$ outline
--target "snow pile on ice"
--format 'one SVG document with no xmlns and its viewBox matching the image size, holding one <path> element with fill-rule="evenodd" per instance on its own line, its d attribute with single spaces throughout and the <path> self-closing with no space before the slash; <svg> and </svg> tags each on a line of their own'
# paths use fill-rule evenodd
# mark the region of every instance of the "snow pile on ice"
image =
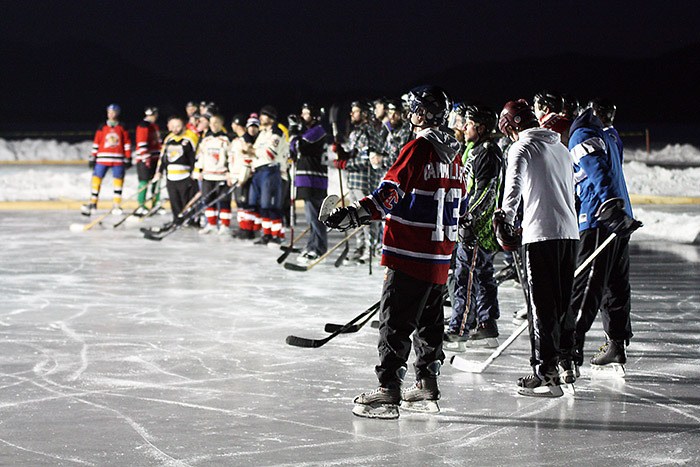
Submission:
<svg viewBox="0 0 700 467">
<path fill-rule="evenodd" d="M 700 216 L 695 216 L 683 213 L 679 214 L 657 211 L 642 207 L 634 207 L 634 216 L 645 224 L 633 234 L 633 238 L 638 240 L 649 239 L 660 239 L 673 242 L 689 244 L 694 243 L 700 243 Z"/>
<path fill-rule="evenodd" d="M 688 144 L 671 144 L 660 150 L 653 150 L 648 154 L 645 150 L 641 149 L 631 150 L 625 148 L 624 156 L 626 161 L 632 161 L 676 164 L 680 165 L 687 164 L 700 164 L 700 149 Z"/>
<path fill-rule="evenodd" d="M 0 161 L 42 161 L 40 160 L 56 161 L 87 160 L 92 147 L 92 141 L 87 141 L 72 144 L 54 140 L 32 139 L 16 140 L 8 140 L 0 139 Z"/>
<path fill-rule="evenodd" d="M 685 196 L 696 197 L 700 196 L 700 168 L 670 169 L 657 166 L 649 166 L 640 162 L 629 162 L 624 165 L 624 171 L 629 193 L 645 195 Z"/>
</svg>

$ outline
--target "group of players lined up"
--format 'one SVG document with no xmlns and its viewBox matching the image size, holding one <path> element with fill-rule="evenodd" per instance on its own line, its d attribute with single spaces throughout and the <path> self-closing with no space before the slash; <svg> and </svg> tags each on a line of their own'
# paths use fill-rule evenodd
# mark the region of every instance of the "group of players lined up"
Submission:
<svg viewBox="0 0 700 467">
<path fill-rule="evenodd" d="M 429 347 L 417 349 L 416 384 L 410 397 L 437 398 L 436 377 L 443 359 L 442 342 L 476 341 L 497 338 L 499 312 L 493 260 L 497 251 L 519 249 L 521 227 L 525 267 L 534 276 L 528 279 L 533 373 L 517 382 L 528 395 L 541 386 L 552 387 L 575 380 L 578 366 L 583 363 L 583 340 L 600 307 L 605 313 L 604 326 L 609 339 L 592 364 L 625 363 L 625 345 L 631 338 L 627 238 L 635 226 L 622 172 L 622 142 L 612 126 L 616 106 L 605 99 L 594 99 L 582 110 L 576 100 L 549 92 L 537 93 L 532 107 L 524 99 L 508 102 L 499 115 L 486 105 L 455 103 L 433 90 L 408 93 L 403 98 L 352 102 L 349 134 L 339 138 L 335 124 L 330 137 L 321 123 L 322 109 L 306 103 L 282 125 L 273 106 L 263 106 L 258 113 L 233 117 L 230 134 L 213 103 L 187 103 L 187 118 L 173 116 L 168 119 L 169 133 L 161 143 L 155 108 L 148 108 L 136 132 L 136 162 L 139 179 L 139 216 L 159 210 L 158 181 L 165 176 L 174 220 L 201 189 L 202 200 L 223 196 L 220 202 L 205 209 L 206 223 L 200 233 L 231 231 L 231 198 L 224 196 L 235 186 L 238 228 L 233 235 L 262 244 L 281 243 L 284 238 L 283 213 L 291 182 L 298 200 L 303 200 L 311 234 L 297 262 L 311 262 L 328 251 L 326 228 L 361 227 L 352 259 L 362 263 L 381 244 L 383 264 L 428 284 L 444 285 L 452 256 L 451 292 L 453 311 L 446 333 L 428 337 Z M 90 164 L 94 167 L 91 202 L 83 208 L 87 216 L 95 210 L 103 175 L 112 167 L 114 180 L 114 211 L 119 214 L 124 170 L 132 164 L 129 135 L 118 122 L 119 106 L 107 107 L 107 122 L 97 132 Z M 405 370 L 406 342 L 387 344 L 388 337 L 406 334 L 380 331 L 379 394 L 362 399 L 368 406 L 394 401 Z M 438 160 L 450 153 L 464 170 L 466 195 L 458 225 L 448 222 L 454 189 L 404 191 L 402 177 L 454 180 L 448 166 Z M 348 208 L 338 208 L 324 225 L 317 216 L 328 188 L 329 164 L 346 173 Z M 620 237 L 597 262 L 603 265 L 590 276 L 573 279 L 572 258 L 580 265 L 599 246 L 610 230 Z M 435 243 L 451 240 L 450 255 L 423 252 L 420 245 L 407 243 L 419 229 L 431 225 L 442 234 L 430 239 Z M 411 167 L 415 139 L 427 140 L 434 149 L 422 151 L 437 159 L 420 167 Z M 427 206 L 402 202 L 425 195 L 437 202 L 438 222 L 423 215 Z M 383 238 L 378 221 L 386 221 Z M 398 308 L 413 307 L 399 299 Z M 395 354 L 385 350 L 401 348 L 402 355 Z M 561 282 L 560 277 L 570 278 L 574 285 Z M 327 147 L 338 157 L 328 158 Z M 555 277 L 545 271 L 560 271 Z M 145 206 L 150 193 L 151 207 Z"/>
</svg>

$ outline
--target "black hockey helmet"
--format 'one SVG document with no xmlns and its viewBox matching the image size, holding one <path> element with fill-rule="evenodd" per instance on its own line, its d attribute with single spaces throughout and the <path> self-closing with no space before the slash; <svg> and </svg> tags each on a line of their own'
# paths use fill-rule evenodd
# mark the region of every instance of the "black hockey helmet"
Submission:
<svg viewBox="0 0 700 467">
<path fill-rule="evenodd" d="M 534 104 L 536 104 L 540 107 L 547 107 L 550 112 L 561 113 L 563 109 L 564 103 L 563 97 L 560 94 L 549 91 L 542 91 L 534 95 Z"/>
<path fill-rule="evenodd" d="M 490 108 L 481 104 L 466 105 L 463 116 L 465 120 L 471 120 L 480 125 L 485 126 L 485 134 L 487 135 L 495 131 L 498 120 L 497 114 Z"/>
<path fill-rule="evenodd" d="M 262 107 L 260 111 L 260 115 L 266 115 L 273 120 L 277 121 L 277 115 L 278 117 L 277 111 L 273 106 L 269 105 L 266 105 Z"/>
<path fill-rule="evenodd" d="M 235 116 L 232 119 L 232 124 L 238 125 L 242 127 L 246 126 L 247 117 L 243 114 L 238 113 L 240 114 L 233 115 Z"/>
<path fill-rule="evenodd" d="M 301 108 L 302 110 L 307 109 L 312 117 L 313 118 L 317 120 L 319 120 L 324 114 L 324 109 L 317 106 L 311 103 L 307 102 L 306 102 L 302 104 Z"/>
<path fill-rule="evenodd" d="M 144 109 L 144 113 L 146 116 L 150 116 L 155 115 L 159 113 L 158 108 L 154 106 L 149 106 Z"/>
<path fill-rule="evenodd" d="M 564 102 L 562 113 L 564 116 L 570 120 L 574 120 L 578 115 L 581 111 L 579 102 L 574 96 L 567 94 L 562 94 Z"/>
<path fill-rule="evenodd" d="M 437 86 L 431 85 L 424 85 L 413 88 L 408 92 L 407 99 L 410 114 L 419 114 L 423 116 L 427 124 L 431 126 L 439 126 L 445 124 L 449 112 L 452 108 L 452 101 L 444 90 Z"/>
<path fill-rule="evenodd" d="M 614 120 L 616 111 L 616 106 L 610 99 L 604 98 L 595 98 L 588 102 L 587 108 L 593 108 L 593 113 L 600 119 L 604 126 L 611 126 Z"/>
</svg>

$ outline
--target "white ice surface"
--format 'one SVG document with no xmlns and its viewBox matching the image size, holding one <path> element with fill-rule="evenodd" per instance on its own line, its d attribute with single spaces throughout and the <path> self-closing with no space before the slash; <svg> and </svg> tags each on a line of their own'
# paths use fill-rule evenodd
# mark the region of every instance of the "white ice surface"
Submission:
<svg viewBox="0 0 700 467">
<path fill-rule="evenodd" d="M 480 376 L 444 367 L 440 381 L 442 414 L 434 416 L 402 414 L 398 421 L 363 420 L 350 414 L 353 396 L 375 387 L 376 331 L 368 326 L 354 335 L 340 336 L 318 350 L 286 346 L 286 335 L 322 338 L 324 322 L 346 322 L 379 298 L 383 273 L 378 267 L 370 277 L 365 266 L 336 268 L 329 261 L 305 273 L 287 271 L 274 261 L 282 252 L 225 237 L 200 235 L 187 228 L 157 243 L 143 239 L 134 223 L 113 230 L 108 222 L 79 235 L 68 230 L 69 223 L 85 221 L 75 212 L 4 212 L 0 218 L 0 437 L 0 465 L 402 465 L 413 466 L 438 465 L 700 465 L 700 400 L 697 395 L 700 355 L 698 272 L 698 246 L 632 242 L 633 342 L 630 346 L 627 381 L 592 380 L 586 365 L 575 396 L 545 401 L 516 395 L 515 380 L 529 371 L 529 340 L 522 335 Z M 501 340 L 514 330 L 510 315 L 523 305 L 522 291 L 508 283 L 499 289 Z M 588 357 L 604 339 L 598 320 L 590 332 L 585 350 Z M 489 351 L 472 351 L 465 357 L 483 361 Z"/>
</svg>

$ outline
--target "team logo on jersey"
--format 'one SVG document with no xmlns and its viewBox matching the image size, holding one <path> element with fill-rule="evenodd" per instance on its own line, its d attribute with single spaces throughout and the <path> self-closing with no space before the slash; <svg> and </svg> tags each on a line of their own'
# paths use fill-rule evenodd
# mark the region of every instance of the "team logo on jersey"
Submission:
<svg viewBox="0 0 700 467">
<path fill-rule="evenodd" d="M 171 162 L 176 160 L 184 154 L 184 151 L 182 146 L 177 145 L 173 145 L 168 147 L 167 154 L 168 160 Z"/>
<path fill-rule="evenodd" d="M 210 148 L 208 152 L 209 157 L 213 159 L 216 163 L 218 163 L 220 159 L 220 155 L 219 150 L 218 148 Z"/>
<path fill-rule="evenodd" d="M 114 132 L 110 132 L 105 135 L 103 148 L 114 148 L 120 146 L 120 138 L 118 134 Z"/>
<path fill-rule="evenodd" d="M 389 188 L 385 190 L 382 190 L 381 195 L 381 203 L 383 207 L 384 207 L 386 211 L 391 211 L 396 205 L 399 201 L 400 197 L 398 193 L 395 188 Z"/>
</svg>

